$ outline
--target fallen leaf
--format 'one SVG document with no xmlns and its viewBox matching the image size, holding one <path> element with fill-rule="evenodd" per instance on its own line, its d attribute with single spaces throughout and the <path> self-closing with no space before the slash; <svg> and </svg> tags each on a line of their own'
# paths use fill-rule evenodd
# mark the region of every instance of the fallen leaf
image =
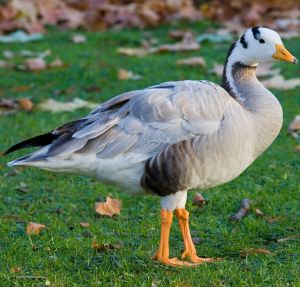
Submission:
<svg viewBox="0 0 300 287">
<path fill-rule="evenodd" d="M 295 152 L 300 153 L 300 145 L 297 145 L 294 149 Z"/>
<path fill-rule="evenodd" d="M 36 33 L 28 34 L 23 31 L 17 31 L 10 34 L 0 36 L 0 43 L 16 43 L 18 42 L 23 43 L 40 40 L 43 38 L 43 35 L 39 33 Z"/>
<path fill-rule="evenodd" d="M 29 235 L 38 235 L 45 227 L 45 225 L 43 224 L 31 222 L 27 225 L 26 232 Z"/>
<path fill-rule="evenodd" d="M 52 62 L 49 64 L 49 67 L 53 68 L 62 67 L 64 65 L 62 61 L 60 61 L 62 60 L 58 58 L 56 59 Z"/>
<path fill-rule="evenodd" d="M 20 55 L 23 57 L 40 58 L 44 59 L 45 58 L 51 55 L 52 53 L 53 52 L 49 49 L 39 52 L 27 50 L 21 50 Z"/>
<path fill-rule="evenodd" d="M 75 34 L 77 35 L 73 35 L 72 38 L 72 42 L 76 44 L 84 43 L 86 42 L 86 38 L 85 36 L 80 34 Z"/>
<path fill-rule="evenodd" d="M 131 71 L 123 69 L 119 69 L 118 72 L 118 79 L 121 80 L 127 80 L 131 79 L 134 80 L 138 80 L 142 78 L 140 75 L 136 74 L 135 74 Z"/>
<path fill-rule="evenodd" d="M 80 227 L 85 228 L 89 227 L 91 225 L 87 222 L 80 222 Z"/>
<path fill-rule="evenodd" d="M 300 131 L 300 115 L 296 115 L 290 124 L 289 123 L 288 130 L 289 134 L 293 136 L 294 138 L 298 138 Z"/>
<path fill-rule="evenodd" d="M 189 30 L 174 30 L 170 31 L 168 35 L 169 35 L 169 37 L 176 39 L 184 39 L 182 38 L 186 37 L 187 34 L 189 34 L 193 35 L 193 32 Z"/>
<path fill-rule="evenodd" d="M 264 218 L 267 222 L 271 224 L 274 223 L 283 221 L 285 219 L 281 216 L 264 216 Z"/>
<path fill-rule="evenodd" d="M 293 240 L 299 237 L 300 237 L 300 234 L 295 234 L 284 238 L 278 239 L 277 242 L 281 243 L 286 241 Z"/>
<path fill-rule="evenodd" d="M 196 193 L 193 200 L 193 205 L 195 205 L 201 208 L 202 206 L 203 208 L 203 206 L 208 204 L 208 201 L 206 200 L 205 199 L 200 193 Z"/>
<path fill-rule="evenodd" d="M 30 100 L 26 98 L 16 99 L 8 99 L 0 98 L 0 115 L 7 115 L 16 113 L 19 110 L 31 111 L 33 109 L 33 105 L 31 101 Z"/>
<path fill-rule="evenodd" d="M 285 79 L 283 76 L 279 75 L 275 75 L 269 79 L 263 80 L 262 83 L 265 87 L 270 88 L 278 89 L 282 90 L 286 90 L 293 89 L 298 86 L 300 85 L 300 79 L 296 78 L 292 79 Z"/>
<path fill-rule="evenodd" d="M 25 61 L 25 65 L 27 69 L 27 70 L 32 71 L 40 71 L 46 69 L 47 66 L 43 58 L 35 58 L 33 59 L 28 59 Z"/>
<path fill-rule="evenodd" d="M 187 33 L 183 39 L 183 40 L 174 44 L 163 44 L 157 47 L 151 49 L 150 51 L 154 53 L 169 52 L 189 51 L 193 51 L 198 50 L 200 49 L 200 45 L 196 40 L 191 33 Z"/>
<path fill-rule="evenodd" d="M 38 105 L 38 108 L 45 111 L 50 111 L 54 113 L 59 112 L 71 112 L 77 109 L 85 108 L 89 108 L 92 109 L 99 105 L 91 102 L 88 102 L 78 98 L 74 98 L 73 101 L 69 102 L 59 102 L 53 99 L 49 99 L 43 102 Z"/>
<path fill-rule="evenodd" d="M 196 37 L 196 40 L 200 43 L 207 41 L 209 42 L 216 43 L 231 42 L 233 41 L 233 37 L 232 35 L 228 30 L 222 29 L 223 30 L 219 30 L 215 33 L 205 33 L 200 35 Z"/>
<path fill-rule="evenodd" d="M 252 254 L 261 254 L 270 255 L 274 254 L 270 251 L 266 249 L 254 248 L 249 248 L 251 249 L 247 249 L 243 251 L 241 251 L 240 256 L 242 257 L 246 257 Z"/>
<path fill-rule="evenodd" d="M 214 74 L 220 77 L 224 74 L 223 73 L 224 65 L 214 62 L 213 64 L 213 68 L 210 71 L 210 73 Z"/>
<path fill-rule="evenodd" d="M 206 67 L 206 63 L 204 59 L 205 58 L 199 57 L 192 57 L 190 58 L 178 60 L 176 62 L 177 65 L 184 65 L 195 66 Z"/>
<path fill-rule="evenodd" d="M 26 183 L 22 182 L 20 182 L 18 186 L 15 187 L 15 189 L 23 193 L 28 193 L 29 191 L 29 189 Z"/>
<path fill-rule="evenodd" d="M 100 252 L 111 250 L 119 249 L 123 248 L 123 245 L 121 244 L 102 243 L 98 243 L 98 242 L 94 240 L 92 243 L 92 247 L 95 251 Z"/>
<path fill-rule="evenodd" d="M 259 209 L 255 209 L 255 215 L 259 217 L 263 217 L 264 216 L 263 212 Z"/>
<path fill-rule="evenodd" d="M 106 202 L 97 202 L 95 205 L 95 211 L 101 215 L 105 215 L 111 217 L 114 215 L 119 215 L 121 210 L 121 203 L 118 199 L 114 199 L 108 196 L 107 195 Z"/>
<path fill-rule="evenodd" d="M 31 100 L 27 98 L 20 98 L 19 100 L 19 104 L 21 109 L 27 111 L 32 111 L 34 106 Z"/>
<path fill-rule="evenodd" d="M 231 220 L 238 221 L 245 217 L 248 213 L 250 209 L 250 200 L 246 198 L 242 200 L 239 211 L 234 215 L 231 216 Z"/>
<path fill-rule="evenodd" d="M 149 54 L 150 53 L 149 49 L 145 48 L 127 48 L 123 47 L 125 48 L 118 48 L 117 51 L 118 53 L 129 56 L 134 56 L 141 57 Z"/>
<path fill-rule="evenodd" d="M 3 53 L 3 55 L 4 57 L 9 59 L 14 57 L 14 53 L 12 51 L 8 50 L 4 50 Z"/>
<path fill-rule="evenodd" d="M 15 267 L 11 267 L 10 270 L 11 273 L 17 273 L 21 272 L 22 269 L 20 267 L 14 266 Z"/>
<path fill-rule="evenodd" d="M 268 62 L 265 63 L 260 63 L 257 67 L 256 73 L 257 77 L 274 76 L 279 75 L 280 73 L 280 68 L 272 69 L 272 63 Z"/>
<path fill-rule="evenodd" d="M 202 239 L 198 237 L 192 237 L 192 240 L 195 245 L 199 245 L 199 244 L 203 243 L 203 239 Z"/>
<path fill-rule="evenodd" d="M 0 60 L 0 68 L 8 68 L 13 66 L 9 63 L 3 60 Z"/>
</svg>

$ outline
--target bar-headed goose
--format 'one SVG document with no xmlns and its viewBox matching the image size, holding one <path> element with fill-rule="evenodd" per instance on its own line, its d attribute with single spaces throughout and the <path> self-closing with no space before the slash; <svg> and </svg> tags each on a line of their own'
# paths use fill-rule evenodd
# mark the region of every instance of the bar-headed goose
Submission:
<svg viewBox="0 0 300 287">
<path fill-rule="evenodd" d="M 10 166 L 22 165 L 33 166 L 53 171 L 75 173 L 96 177 L 102 182 L 114 185 L 133 194 L 148 192 L 161 197 L 161 235 L 159 247 L 154 258 L 161 263 L 176 266 L 190 266 L 212 261 L 214 259 L 198 257 L 189 230 L 189 214 L 185 207 L 188 190 L 209 188 L 231 181 L 242 173 L 276 138 L 282 126 L 282 108 L 275 96 L 260 83 L 255 74 L 256 68 L 260 62 L 276 59 L 294 63 L 298 62 L 284 47 L 280 37 L 275 31 L 265 28 L 254 27 L 248 30 L 231 46 L 225 64 L 221 86 L 208 81 L 194 81 L 190 80 L 164 83 L 141 90 L 131 91 L 116 97 L 100 105 L 85 117 L 63 125 L 47 133 L 24 141 L 11 147 L 6 154 L 25 147 L 42 147 L 35 152 L 10 162 Z M 188 258 L 190 262 L 180 260 L 176 258 L 169 258 L 169 235 L 174 211 L 178 218 L 185 249 L 182 255 L 183 259 Z"/>
</svg>

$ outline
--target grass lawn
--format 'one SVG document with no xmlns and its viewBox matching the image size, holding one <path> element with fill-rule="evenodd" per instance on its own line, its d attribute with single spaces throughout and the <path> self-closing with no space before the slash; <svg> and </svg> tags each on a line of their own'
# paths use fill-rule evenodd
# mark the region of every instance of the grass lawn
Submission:
<svg viewBox="0 0 300 287">
<path fill-rule="evenodd" d="M 191 234 L 204 240 L 197 248 L 198 254 L 207 257 L 225 257 L 224 261 L 189 269 L 176 269 L 156 264 L 151 259 L 158 245 L 160 228 L 159 209 L 159 198 L 153 196 L 133 197 L 108 186 L 103 185 L 90 178 L 51 173 L 32 168 L 20 169 L 18 175 L 4 176 L 12 170 L 5 166 L 6 162 L 26 153 L 21 151 L 0 160 L 0 286 L 45 286 L 45 279 L 33 279 L 27 276 L 42 276 L 47 278 L 52 286 L 151 286 L 152 282 L 158 287 L 167 286 L 189 287 L 194 286 L 300 286 L 300 236 L 280 243 L 278 239 L 300 234 L 300 156 L 293 151 L 297 141 L 287 135 L 287 126 L 294 116 L 300 113 L 300 87 L 287 91 L 274 91 L 281 102 L 284 110 L 284 124 L 280 135 L 273 145 L 245 172 L 237 179 L 225 185 L 201 192 L 209 201 L 209 205 L 201 209 L 192 205 L 193 192 L 189 194 L 187 206 L 191 215 Z M 196 79 L 207 79 L 218 82 L 218 78 L 208 73 L 214 61 L 223 63 L 230 43 L 216 44 L 205 43 L 198 52 L 156 54 L 141 58 L 118 55 L 117 47 L 138 47 L 142 38 L 156 37 L 160 42 L 169 42 L 167 31 L 188 26 L 199 33 L 209 27 L 210 23 L 169 25 L 144 31 L 134 30 L 85 33 L 88 42 L 78 45 L 73 44 L 69 38 L 76 32 L 50 31 L 41 42 L 0 45 L 0 56 L 4 50 L 19 51 L 23 49 L 35 51 L 53 50 L 49 60 L 59 57 L 67 66 L 63 68 L 50 69 L 37 73 L 5 69 L 0 69 L 0 97 L 30 97 L 36 104 L 48 98 L 64 101 L 77 97 L 99 103 L 124 92 L 171 80 Z M 89 110 L 78 110 L 74 112 L 53 114 L 36 109 L 30 113 L 22 112 L 8 116 L 0 116 L 0 151 L 4 150 L 17 141 L 48 131 L 65 122 L 85 115 Z M 120 216 L 112 218 L 102 217 L 95 214 L 94 203 L 105 198 L 109 194 L 122 200 L 122 211 Z M 237 223 L 229 220 L 230 215 L 236 212 L 241 200 L 246 197 L 251 199 L 253 207 L 262 210 L 269 220 L 256 217 L 252 212 L 248 217 Z M 175 60 L 191 56 L 203 56 L 207 62 L 208 68 L 176 67 Z M 171 254 L 178 257 L 183 247 L 178 225 L 175 220 L 171 234 Z M 124 248 L 96 253 L 91 246 L 93 240 L 103 243 L 122 243 Z M 28 221 L 43 223 L 48 227 L 38 236 L 27 237 L 25 231 Z M 144 77 L 140 80 L 121 81 L 117 79 L 118 68 L 128 69 Z M 285 63 L 278 63 L 287 79 L 299 75 L 299 67 Z M 250 248 L 261 248 L 271 250 L 271 255 L 257 254 L 241 257 L 240 252 Z M 300 55 L 299 38 L 285 42 L 288 49 L 296 55 Z M 15 189 L 21 182 L 27 183 L 29 190 L 26 194 Z M 90 228 L 84 229 L 79 226 L 79 222 L 90 222 Z M 17 273 L 10 272 L 12 267 L 20 267 L 21 271 Z M 100 87 L 101 91 L 90 92 L 92 86 Z M 18 64 L 19 58 L 11 60 Z"/>
</svg>

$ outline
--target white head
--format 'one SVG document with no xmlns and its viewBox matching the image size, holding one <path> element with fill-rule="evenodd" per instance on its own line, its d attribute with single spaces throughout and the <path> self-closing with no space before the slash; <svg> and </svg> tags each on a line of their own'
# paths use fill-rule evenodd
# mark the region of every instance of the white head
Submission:
<svg viewBox="0 0 300 287">
<path fill-rule="evenodd" d="M 236 43 L 231 55 L 233 59 L 231 60 L 240 62 L 245 65 L 249 65 L 251 66 L 259 64 L 257 63 L 268 61 L 274 59 L 295 63 L 297 63 L 297 59 L 284 47 L 281 39 L 278 33 L 272 30 L 267 28 L 257 27 L 249 28 Z"/>
</svg>

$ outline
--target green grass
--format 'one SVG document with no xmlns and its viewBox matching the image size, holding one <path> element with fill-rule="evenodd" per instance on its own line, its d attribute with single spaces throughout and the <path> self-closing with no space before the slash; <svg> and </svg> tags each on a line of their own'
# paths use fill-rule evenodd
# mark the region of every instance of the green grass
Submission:
<svg viewBox="0 0 300 287">
<path fill-rule="evenodd" d="M 278 244 L 277 239 L 300 233 L 299 171 L 300 167 L 299 155 L 293 151 L 296 141 L 287 135 L 287 125 L 295 114 L 299 113 L 300 100 L 299 89 L 285 91 L 274 91 L 283 105 L 284 113 L 284 125 L 280 135 L 273 145 L 245 172 L 237 179 L 225 185 L 201 192 L 210 202 L 204 209 L 198 209 L 190 203 L 194 193 L 190 193 L 187 207 L 190 211 L 192 235 L 203 238 L 203 243 L 197 246 L 198 254 L 207 257 L 224 257 L 225 261 L 190 269 L 176 269 L 156 264 L 151 259 L 158 245 L 159 235 L 159 198 L 153 196 L 133 197 L 101 184 L 90 178 L 51 173 L 32 168 L 20 169 L 20 173 L 14 176 L 4 176 L 12 170 L 4 166 L 6 162 L 27 152 L 22 151 L 10 156 L 0 159 L 0 286 L 45 286 L 45 280 L 24 278 L 18 276 L 43 276 L 48 278 L 52 286 L 151 286 L 152 281 L 158 286 L 235 286 L 300 286 L 300 237 Z M 38 73 L 18 71 L 11 69 L 0 69 L 0 97 L 30 97 L 36 104 L 47 98 L 67 100 L 77 97 L 96 102 L 102 102 L 120 93 L 170 80 L 199 79 L 219 80 L 208 72 L 214 61 L 223 63 L 229 44 L 225 43 L 217 45 L 205 43 L 199 52 L 154 55 L 138 58 L 118 55 L 116 49 L 121 46 L 139 46 L 143 37 L 156 37 L 162 42 L 170 41 L 167 36 L 168 31 L 178 27 L 174 25 L 145 31 L 133 30 L 86 33 L 88 41 L 80 45 L 73 44 L 70 40 L 72 32 L 51 31 L 42 41 L 36 43 L 0 45 L 0 55 L 5 48 L 15 52 L 24 49 L 36 51 L 52 49 L 52 60 L 59 56 L 68 67 L 48 70 Z M 52 113 L 35 110 L 30 113 L 22 112 L 8 116 L 0 116 L 0 150 L 4 150 L 17 141 L 48 131 L 65 122 L 85 115 L 89 110 L 79 110 L 69 113 Z M 268 216 L 273 216 L 278 219 L 271 223 L 252 214 L 237 224 L 228 219 L 238 208 L 241 198 L 251 198 L 254 208 L 259 208 Z M 122 211 L 120 216 L 112 218 L 100 217 L 94 213 L 94 202 L 103 199 L 109 194 L 122 200 Z M 209 68 L 178 67 L 174 64 L 177 59 L 198 55 L 205 57 Z M 171 231 L 171 254 L 178 256 L 183 247 L 176 220 Z M 123 248 L 100 253 L 96 253 L 91 246 L 93 239 L 103 243 L 123 243 Z M 48 227 L 38 236 L 28 237 L 25 232 L 28 221 L 44 223 Z M 139 81 L 118 81 L 117 68 L 125 68 L 143 76 Z M 249 248 L 265 248 L 272 251 L 272 255 L 257 254 L 242 258 L 239 252 Z M 278 63 L 287 79 L 293 77 L 300 71 L 297 66 Z M 209 23 L 179 24 L 180 28 L 187 26 L 200 33 L 209 27 Z M 299 38 L 286 42 L 286 47 L 296 55 L 300 55 Z M 31 189 L 25 194 L 14 189 L 22 181 Z M 102 92 L 86 92 L 86 87 L 99 86 Z M 83 221 L 90 222 L 90 228 L 83 230 L 78 224 Z M 21 267 L 21 273 L 10 273 L 11 267 Z M 29 91 L 17 92 L 19 86 L 30 86 Z M 57 90 L 68 90 L 72 92 L 55 95 Z M 20 58 L 12 60 L 20 63 Z"/>
</svg>

